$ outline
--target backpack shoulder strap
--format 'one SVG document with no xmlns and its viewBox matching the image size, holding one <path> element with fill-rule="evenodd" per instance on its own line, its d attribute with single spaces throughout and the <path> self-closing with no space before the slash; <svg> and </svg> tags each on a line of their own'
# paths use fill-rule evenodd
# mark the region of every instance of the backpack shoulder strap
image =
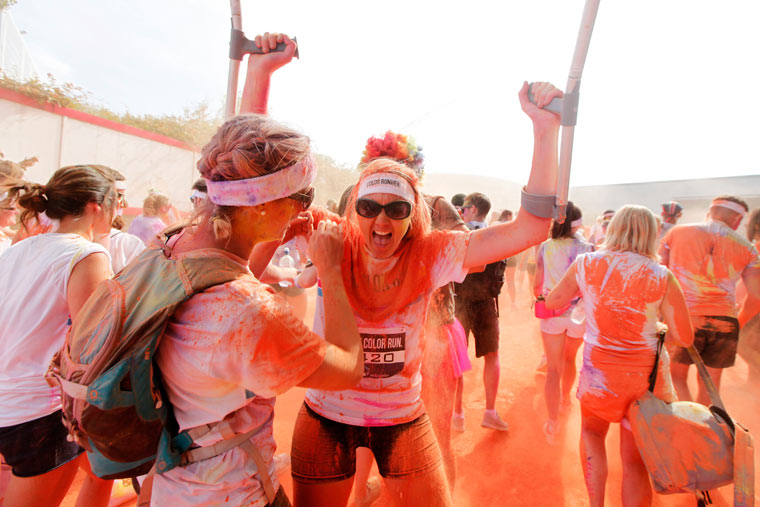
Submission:
<svg viewBox="0 0 760 507">
<path fill-rule="evenodd" d="M 253 460 L 257 467 L 258 475 L 270 504 L 272 504 L 277 494 L 266 463 L 255 444 L 250 441 L 252 437 L 273 420 L 273 414 L 261 424 L 245 433 L 235 433 L 228 421 L 225 420 L 215 424 L 205 425 L 187 430 L 188 435 L 195 439 L 207 433 L 212 429 L 218 429 L 224 439 L 212 445 L 191 449 L 183 453 L 181 459 L 181 465 L 185 466 L 192 463 L 218 456 L 235 447 L 241 447 Z"/>
</svg>

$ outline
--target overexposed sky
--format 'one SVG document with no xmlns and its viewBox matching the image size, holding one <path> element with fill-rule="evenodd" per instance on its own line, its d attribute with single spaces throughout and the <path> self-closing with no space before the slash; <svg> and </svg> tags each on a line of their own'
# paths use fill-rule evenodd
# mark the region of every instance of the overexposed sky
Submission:
<svg viewBox="0 0 760 507">
<path fill-rule="evenodd" d="M 270 114 L 307 132 L 318 150 L 345 164 L 357 164 L 367 137 L 392 129 L 413 135 L 424 148 L 427 172 L 482 174 L 521 182 L 527 179 L 532 149 L 531 125 L 518 106 L 517 92 L 524 80 L 549 80 L 564 89 L 584 2 L 580 0 L 428 1 L 242 1 L 243 28 L 249 38 L 263 31 L 281 31 L 298 37 L 301 58 L 275 73 L 270 100 Z M 760 104 L 755 91 L 759 81 L 760 3 L 755 0 L 636 0 L 602 0 L 582 81 L 571 184 L 578 185 L 757 174 Z M 221 108 L 226 90 L 230 6 L 225 0 L 79 0 L 71 3 L 52 0 L 20 0 L 10 10 L 40 70 L 90 90 L 96 100 L 114 110 L 156 114 L 179 112 L 200 100 Z"/>
</svg>

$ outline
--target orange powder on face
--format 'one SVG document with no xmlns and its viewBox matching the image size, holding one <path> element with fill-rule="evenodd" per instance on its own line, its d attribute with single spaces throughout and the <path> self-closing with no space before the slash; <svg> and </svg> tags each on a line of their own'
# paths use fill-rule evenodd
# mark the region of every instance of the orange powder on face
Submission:
<svg viewBox="0 0 760 507">
<path fill-rule="evenodd" d="M 368 252 L 358 225 L 350 220 L 354 213 L 347 213 L 349 219 L 340 217 L 318 206 L 312 212 L 315 228 L 321 220 L 329 219 L 345 225 L 344 257 L 342 264 L 342 275 L 349 300 L 355 313 L 366 320 L 376 322 L 384 320 L 405 308 L 414 301 L 431 290 L 431 277 L 430 270 L 435 259 L 439 257 L 443 244 L 443 236 L 436 231 L 404 238 L 395 254 L 387 259 L 376 259 Z M 350 206 L 356 201 L 352 197 Z M 429 226 L 429 215 L 426 224 Z"/>
</svg>

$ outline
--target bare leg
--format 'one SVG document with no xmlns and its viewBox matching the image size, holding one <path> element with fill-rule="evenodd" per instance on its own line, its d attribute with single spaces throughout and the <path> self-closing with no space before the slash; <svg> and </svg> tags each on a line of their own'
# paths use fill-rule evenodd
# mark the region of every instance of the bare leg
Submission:
<svg viewBox="0 0 760 507">
<path fill-rule="evenodd" d="M 40 507 L 59 506 L 70 486 L 79 467 L 79 461 L 83 459 L 81 456 L 45 474 L 33 477 L 23 478 L 12 476 L 7 489 L 3 507 Z"/>
<path fill-rule="evenodd" d="M 692 397 L 687 384 L 687 379 L 690 365 L 681 364 L 675 361 L 671 361 L 671 374 L 674 386 L 679 399 L 682 401 L 692 401 Z"/>
<path fill-rule="evenodd" d="M 340 481 L 312 484 L 303 484 L 294 479 L 293 483 L 294 499 L 293 504 L 302 507 L 339 507 L 347 505 L 354 479 L 355 478 L 351 477 Z"/>
<path fill-rule="evenodd" d="M 620 446 L 620 450 L 623 468 L 622 489 L 622 503 L 624 507 L 647 507 L 651 505 L 652 501 L 652 490 L 648 473 L 637 448 L 631 431 L 623 428 L 621 424 Z"/>
<path fill-rule="evenodd" d="M 590 503 L 590 507 L 603 507 L 605 494 L 606 482 L 608 472 L 605 442 L 606 435 L 609 428 L 609 423 L 599 418 L 581 407 L 582 415 L 582 424 L 580 444 L 580 452 L 583 471 Z"/>
<path fill-rule="evenodd" d="M 702 378 L 699 375 L 698 382 L 699 386 L 698 393 L 697 402 L 706 406 L 710 406 L 711 402 L 708 391 L 704 385 Z M 717 368 L 706 367 L 714 384 L 718 393 L 720 389 L 720 382 L 722 374 L 723 369 Z"/>
<path fill-rule="evenodd" d="M 505 270 L 505 282 L 510 300 L 511 306 L 514 309 L 516 306 L 516 297 L 515 276 L 515 272 L 516 268 L 513 266 L 508 266 Z"/>
<path fill-rule="evenodd" d="M 564 366 L 562 378 L 562 395 L 567 402 L 570 398 L 570 393 L 575 381 L 577 371 L 576 362 L 577 352 L 584 341 L 580 338 L 567 337 L 565 341 L 564 358 Z"/>
<path fill-rule="evenodd" d="M 450 487 L 454 487 L 456 476 L 456 464 L 451 440 L 452 418 L 457 381 L 454 376 L 454 368 L 447 331 L 441 326 L 427 326 L 427 343 L 422 368 L 422 390 L 421 395 L 433 428 L 443 458 L 445 470 Z"/>
<path fill-rule="evenodd" d="M 92 471 L 88 460 L 85 454 L 79 465 L 87 474 L 87 475 L 78 495 L 75 507 L 104 507 L 108 505 L 114 480 L 105 480 L 98 478 Z"/>
<path fill-rule="evenodd" d="M 356 470 L 354 486 L 354 496 L 357 503 L 361 503 L 366 498 L 368 491 L 368 481 L 374 459 L 374 455 L 370 449 L 363 447 L 357 447 L 356 452 Z"/>
<path fill-rule="evenodd" d="M 748 381 L 748 385 L 760 385 L 760 367 L 756 366 L 752 363 L 748 363 L 749 364 Z"/>
<path fill-rule="evenodd" d="M 457 379 L 454 406 L 454 412 L 461 414 L 463 413 L 463 375 Z"/>
<path fill-rule="evenodd" d="M 385 483 L 398 506 L 418 506 L 422 504 L 431 507 L 451 507 L 452 502 L 443 467 L 439 467 L 424 474 L 407 479 L 385 479 Z"/>
<path fill-rule="evenodd" d="M 494 410 L 498 388 L 500 373 L 500 365 L 498 352 L 490 352 L 484 355 L 484 365 L 483 380 L 485 389 L 486 407 L 487 410 Z"/>
<path fill-rule="evenodd" d="M 547 361 L 547 369 L 545 387 L 545 400 L 549 419 L 555 423 L 558 419 L 560 390 L 560 381 L 564 364 L 564 351 L 566 338 L 564 333 L 560 334 L 550 334 L 542 331 L 541 334 Z"/>
</svg>

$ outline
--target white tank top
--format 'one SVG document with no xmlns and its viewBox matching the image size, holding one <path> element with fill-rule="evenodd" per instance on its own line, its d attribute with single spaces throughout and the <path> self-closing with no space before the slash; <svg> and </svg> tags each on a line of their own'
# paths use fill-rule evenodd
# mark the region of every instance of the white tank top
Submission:
<svg viewBox="0 0 760 507">
<path fill-rule="evenodd" d="M 103 246 L 89 241 L 76 234 L 48 233 L 25 239 L 6 250 L 0 258 L 0 408 L 0 428 L 27 422 L 50 414 L 61 408 L 59 392 L 48 385 L 44 377 L 53 356 L 63 345 L 70 321 L 66 295 L 70 274 L 78 262 L 93 253 L 109 254 Z"/>
</svg>

